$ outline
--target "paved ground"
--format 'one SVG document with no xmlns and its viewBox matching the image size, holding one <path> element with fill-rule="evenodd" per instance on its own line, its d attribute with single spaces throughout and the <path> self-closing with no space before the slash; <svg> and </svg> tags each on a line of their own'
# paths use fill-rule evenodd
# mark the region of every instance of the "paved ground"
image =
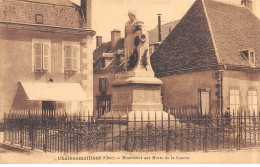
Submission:
<svg viewBox="0 0 260 167">
<path fill-rule="evenodd" d="M 235 150 L 223 151 L 225 150 L 210 152 L 172 152 L 168 153 L 162 152 L 142 153 L 122 152 L 104 152 L 92 153 L 84 152 L 77 154 L 73 154 L 67 155 L 59 153 L 45 153 L 41 151 L 33 151 L 24 149 L 19 151 L 17 147 L 12 149 L 0 145 L 0 163 L 64 163 L 71 163 L 75 164 L 82 163 L 121 163 L 129 164 L 136 163 L 143 163 L 147 164 L 151 163 L 180 164 L 197 164 L 195 163 L 204 164 L 252 164 L 260 164 L 260 148 L 254 148 L 243 150 Z M 69 157 L 76 159 L 76 158 L 85 157 L 85 160 L 64 160 Z M 98 157 L 95 160 L 94 157 Z"/>
</svg>

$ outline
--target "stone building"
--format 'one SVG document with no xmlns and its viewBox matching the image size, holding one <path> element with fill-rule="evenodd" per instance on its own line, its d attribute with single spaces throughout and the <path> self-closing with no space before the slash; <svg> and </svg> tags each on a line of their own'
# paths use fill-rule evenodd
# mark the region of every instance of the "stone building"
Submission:
<svg viewBox="0 0 260 167">
<path fill-rule="evenodd" d="M 260 80 L 259 73 L 260 61 L 260 25 L 259 20 L 251 10 L 250 1 L 247 4 L 237 5 L 211 0 L 196 0 L 184 16 L 172 30 L 170 34 L 166 36 L 160 47 L 151 55 L 151 63 L 156 76 L 163 81 L 162 90 L 163 104 L 165 108 L 193 108 L 197 109 L 202 113 L 206 113 L 214 109 L 226 110 L 229 105 L 232 110 L 244 109 L 247 110 L 259 110 L 260 96 L 259 90 Z M 97 109 L 101 115 L 110 108 L 112 95 L 112 83 L 115 78 L 115 73 L 122 71 L 124 62 L 123 57 L 123 40 L 121 37 L 115 48 L 111 47 L 111 42 L 101 43 L 99 39 L 98 47 L 94 52 L 94 82 L 98 84 L 94 84 L 94 109 Z M 156 37 L 150 36 L 151 41 L 156 42 L 158 32 L 154 32 Z M 98 99 L 103 96 L 107 98 Z"/>
<path fill-rule="evenodd" d="M 260 98 L 260 41 L 260 21 L 253 13 L 248 5 L 251 0 L 242 2 L 249 2 L 242 5 L 233 5 L 211 0 L 196 0 L 195 2 L 168 37 L 164 41 L 151 57 L 151 62 L 156 75 L 159 78 L 163 81 L 163 98 L 165 107 L 180 108 L 198 108 L 201 113 L 206 113 L 213 109 L 219 108 L 223 113 L 229 105 L 232 112 L 241 109 L 249 111 L 259 110 Z"/>
<path fill-rule="evenodd" d="M 95 34 L 91 27 L 91 0 L 81 0 L 81 7 L 68 0 L 0 0 L 0 63 L 0 109 L 2 114 L 11 110 L 35 110 L 46 109 L 50 110 L 83 111 L 93 111 L 93 72 L 92 39 Z"/>
</svg>

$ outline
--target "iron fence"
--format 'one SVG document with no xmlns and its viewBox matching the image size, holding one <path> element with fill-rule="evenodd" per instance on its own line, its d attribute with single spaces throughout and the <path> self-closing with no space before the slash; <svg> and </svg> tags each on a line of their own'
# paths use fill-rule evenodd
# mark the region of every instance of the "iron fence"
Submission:
<svg viewBox="0 0 260 167">
<path fill-rule="evenodd" d="M 96 120 L 88 113 L 81 113 L 73 115 L 69 115 L 64 112 L 50 111 L 17 111 L 5 116 L 4 121 L 4 142 L 8 142 L 12 144 L 18 144 L 22 147 L 28 146 L 32 149 L 36 148 L 49 152 L 60 152 L 99 151 L 180 151 L 188 152 L 191 151 L 203 151 L 225 149 L 237 149 L 254 147 L 260 145 L 260 113 L 240 112 L 233 112 L 228 115 L 220 114 L 216 111 L 206 115 L 196 114 L 192 111 L 186 110 L 168 110 L 168 115 L 167 119 L 158 119 L 164 116 L 159 117 L 160 113 L 156 112 L 152 116 L 148 111 L 148 115 L 145 115 L 141 112 L 135 112 L 131 120 L 129 115 L 116 117 L 106 117 Z M 137 120 L 137 115 L 142 117 Z"/>
</svg>

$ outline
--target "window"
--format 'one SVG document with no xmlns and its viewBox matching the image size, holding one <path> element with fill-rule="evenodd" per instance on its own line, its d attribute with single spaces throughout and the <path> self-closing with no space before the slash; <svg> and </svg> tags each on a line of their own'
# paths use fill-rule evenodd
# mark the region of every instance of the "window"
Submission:
<svg viewBox="0 0 260 167">
<path fill-rule="evenodd" d="M 248 107 L 250 111 L 250 112 L 252 115 L 254 111 L 255 112 L 257 113 L 257 91 L 251 90 L 249 91 L 248 92 Z"/>
<path fill-rule="evenodd" d="M 239 90 L 230 90 L 230 111 L 233 112 L 233 111 L 236 112 L 239 110 L 240 105 Z"/>
<path fill-rule="evenodd" d="M 51 43 L 50 41 L 40 40 L 33 39 L 32 44 L 32 70 L 33 72 L 42 71 L 51 71 Z"/>
<path fill-rule="evenodd" d="M 252 49 L 248 49 L 246 50 L 241 50 L 240 53 L 245 59 L 247 59 L 251 66 L 255 66 L 255 51 Z"/>
<path fill-rule="evenodd" d="M 249 54 L 249 60 L 250 64 L 255 65 L 255 52 L 254 51 L 250 51 Z"/>
<path fill-rule="evenodd" d="M 63 71 L 68 72 L 79 72 L 80 70 L 80 44 L 75 42 L 63 42 Z"/>
<path fill-rule="evenodd" d="M 208 91 L 200 91 L 200 107 L 202 115 L 208 114 L 210 109 L 210 92 Z"/>
<path fill-rule="evenodd" d="M 36 14 L 35 16 L 35 20 L 37 24 L 43 24 L 43 15 L 39 14 Z"/>
<path fill-rule="evenodd" d="M 99 92 L 106 92 L 107 88 L 107 79 L 105 78 L 99 78 Z"/>
</svg>

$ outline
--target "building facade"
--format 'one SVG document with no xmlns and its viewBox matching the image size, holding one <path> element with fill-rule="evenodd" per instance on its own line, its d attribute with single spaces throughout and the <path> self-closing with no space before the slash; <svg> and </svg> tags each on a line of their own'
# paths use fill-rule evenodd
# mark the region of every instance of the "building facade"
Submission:
<svg viewBox="0 0 260 167">
<path fill-rule="evenodd" d="M 196 0 L 181 20 L 176 22 L 175 26 L 171 29 L 170 34 L 163 36 L 164 40 L 151 56 L 151 64 L 155 73 L 156 77 L 163 81 L 162 90 L 162 94 L 163 104 L 165 108 L 173 108 L 177 109 L 184 108 L 192 108 L 203 114 L 213 111 L 225 112 L 229 108 L 233 111 L 241 110 L 252 111 L 259 110 L 260 98 L 259 88 L 260 82 L 259 78 L 260 42 L 260 21 L 252 11 L 251 3 L 237 5 L 211 0 Z M 116 73 L 122 71 L 124 61 L 116 57 L 118 48 L 113 49 L 110 42 L 100 44 L 99 42 L 98 47 L 94 52 L 94 82 L 99 84 L 94 85 L 94 109 L 99 110 L 99 105 L 107 106 L 108 103 L 100 103 L 97 97 L 103 95 L 99 85 L 105 83 L 106 96 L 113 98 L 111 84 L 114 80 Z M 150 47 L 157 43 L 157 37 L 158 31 L 153 30 L 152 34 L 156 34 L 155 37 L 149 33 L 151 41 Z M 120 50 L 123 50 L 123 42 L 119 40 Z M 99 82 L 100 78 L 106 78 L 106 82 Z M 161 29 L 169 32 L 169 27 Z M 107 108 L 102 106 L 101 113 Z M 120 57 L 124 58 L 123 53 Z M 109 52 L 114 54 L 108 55 Z"/>
<path fill-rule="evenodd" d="M 260 87 L 259 72 L 260 48 L 259 44 L 260 40 L 260 21 L 252 12 L 248 6 L 240 5 L 233 5 L 211 0 L 196 0 L 189 10 L 172 32 L 151 57 L 151 63 L 156 74 L 163 82 L 163 97 L 165 107 L 178 108 L 196 108 L 202 113 L 206 113 L 215 109 L 218 109 L 223 112 L 230 108 L 232 112 L 236 112 L 241 109 L 247 111 L 258 111 L 260 102 L 259 87 Z"/>
<path fill-rule="evenodd" d="M 0 104 L 1 114 L 14 110 L 38 110 L 42 109 L 51 110 L 80 110 L 93 111 L 93 72 L 92 39 L 95 33 L 91 27 L 91 0 L 81 0 L 81 6 L 78 6 L 68 0 L 58 0 L 54 1 L 50 0 L 2 0 L 0 3 L 0 54 L 1 58 L 0 63 L 1 78 L 0 83 Z M 72 93 L 74 89 L 78 93 Z"/>
</svg>

